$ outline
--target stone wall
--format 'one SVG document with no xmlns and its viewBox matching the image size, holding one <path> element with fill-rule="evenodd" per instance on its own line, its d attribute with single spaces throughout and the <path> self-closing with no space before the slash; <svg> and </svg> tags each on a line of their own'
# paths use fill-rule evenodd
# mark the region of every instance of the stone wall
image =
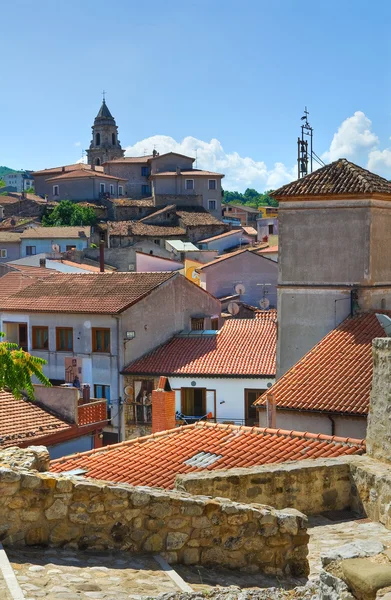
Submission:
<svg viewBox="0 0 391 600">
<path fill-rule="evenodd" d="M 373 374 L 369 416 L 368 415 L 367 434 L 367 451 L 368 455 L 381 461 L 391 462 L 391 422 L 390 418 L 391 408 L 391 338 L 378 338 L 373 341 L 372 349 L 373 359 Z"/>
<path fill-rule="evenodd" d="M 29 447 L 27 461 L 24 450 L 12 449 L 0 454 L 0 509 L 2 517 L 0 525 L 0 539 L 4 545 L 50 545 L 81 549 L 101 550 L 118 549 L 131 552 L 161 553 L 169 563 L 216 565 L 248 571 L 301 576 L 308 575 L 306 517 L 295 510 L 278 511 L 265 506 L 234 503 L 228 500 L 199 497 L 176 491 L 169 492 L 157 489 L 104 482 L 73 476 L 42 472 L 48 465 L 48 455 L 44 447 Z"/>
<path fill-rule="evenodd" d="M 225 497 L 237 502 L 256 503 L 271 505 L 278 509 L 288 507 L 294 508 L 308 515 L 321 513 L 330 510 L 342 510 L 350 508 L 352 503 L 351 492 L 350 463 L 361 457 L 341 457 L 343 458 L 307 460 L 273 465 L 272 464 L 256 467 L 231 469 L 227 471 L 206 471 L 176 476 L 176 489 L 183 490 L 195 495 L 200 494 L 215 497 Z"/>
</svg>

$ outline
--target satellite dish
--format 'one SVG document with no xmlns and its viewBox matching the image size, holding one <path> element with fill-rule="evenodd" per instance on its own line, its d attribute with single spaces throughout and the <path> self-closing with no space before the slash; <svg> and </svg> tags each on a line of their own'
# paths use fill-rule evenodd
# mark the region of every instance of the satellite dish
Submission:
<svg viewBox="0 0 391 600">
<path fill-rule="evenodd" d="M 243 295 L 245 292 L 245 286 L 242 284 L 240 283 L 235 286 L 235 292 L 240 295 Z"/>
<path fill-rule="evenodd" d="M 128 397 L 133 395 L 133 387 L 129 385 L 125 387 L 124 390 L 125 395 L 128 396 Z"/>
<path fill-rule="evenodd" d="M 239 306 L 238 304 L 234 302 L 230 302 L 228 305 L 228 311 L 231 315 L 235 315 L 238 314 L 239 310 Z"/>
<path fill-rule="evenodd" d="M 52 251 L 55 252 L 60 252 L 60 248 L 58 244 L 52 244 Z"/>
<path fill-rule="evenodd" d="M 260 307 L 263 309 L 267 309 L 270 305 L 270 301 L 265 297 L 264 296 L 259 302 Z"/>
</svg>

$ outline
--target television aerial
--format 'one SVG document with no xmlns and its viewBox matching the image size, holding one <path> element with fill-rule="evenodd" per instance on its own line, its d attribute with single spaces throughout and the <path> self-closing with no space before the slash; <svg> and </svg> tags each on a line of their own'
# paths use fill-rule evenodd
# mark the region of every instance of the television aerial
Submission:
<svg viewBox="0 0 391 600">
<path fill-rule="evenodd" d="M 239 310 L 239 306 L 238 304 L 234 302 L 230 302 L 228 305 L 228 312 L 232 315 L 234 315 L 238 314 Z"/>
<path fill-rule="evenodd" d="M 245 292 L 245 286 L 243 284 L 239 283 L 235 285 L 235 290 L 236 294 L 243 295 Z"/>
<path fill-rule="evenodd" d="M 267 297 L 263 297 L 259 302 L 260 307 L 265 310 L 270 307 L 270 302 Z"/>
</svg>

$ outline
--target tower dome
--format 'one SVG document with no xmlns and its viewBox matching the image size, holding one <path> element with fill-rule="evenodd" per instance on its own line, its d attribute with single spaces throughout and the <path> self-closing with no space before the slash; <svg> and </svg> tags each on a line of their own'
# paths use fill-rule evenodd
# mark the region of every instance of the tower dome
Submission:
<svg viewBox="0 0 391 600">
<path fill-rule="evenodd" d="M 92 127 L 92 138 L 89 149 L 87 151 L 88 164 L 100 166 L 105 162 L 116 158 L 120 158 L 124 156 L 124 151 L 121 146 L 118 136 L 118 129 L 115 120 L 105 102 L 105 98 L 103 98 L 102 104 Z"/>
</svg>

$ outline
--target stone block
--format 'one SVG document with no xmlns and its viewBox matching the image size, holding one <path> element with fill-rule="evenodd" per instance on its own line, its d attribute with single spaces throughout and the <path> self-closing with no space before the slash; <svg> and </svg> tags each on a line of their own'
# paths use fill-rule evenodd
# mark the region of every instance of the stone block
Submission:
<svg viewBox="0 0 391 600">
<path fill-rule="evenodd" d="M 163 548 L 163 541 L 161 537 L 157 534 L 156 533 L 151 535 L 145 540 L 143 547 L 144 550 L 148 552 L 160 552 Z"/>
<path fill-rule="evenodd" d="M 23 473 L 21 479 L 21 488 L 30 489 L 36 489 L 40 487 L 41 483 L 41 478 L 31 473 Z"/>
<path fill-rule="evenodd" d="M 321 553 L 321 560 L 322 566 L 326 566 L 332 562 L 346 559 L 373 556 L 379 554 L 384 551 L 384 546 L 381 542 L 374 540 L 354 540 L 356 541 L 334 548 L 332 548 L 325 553 Z"/>
<path fill-rule="evenodd" d="M 359 600 L 375 600 L 377 592 L 381 589 L 391 585 L 391 566 L 372 562 L 365 558 L 357 558 L 353 559 L 348 559 L 341 562 L 341 566 L 344 580 L 354 595 Z"/>
<path fill-rule="evenodd" d="M 48 545 L 49 541 L 49 528 L 46 526 L 39 526 L 37 527 L 32 527 L 28 529 L 25 535 L 25 541 L 26 545 L 34 545 L 32 546 L 41 545 Z"/>
<path fill-rule="evenodd" d="M 151 499 L 151 495 L 145 492 L 136 492 L 131 494 L 131 501 L 133 505 L 134 506 L 138 507 L 145 506 L 149 503 Z"/>
<path fill-rule="evenodd" d="M 183 552 L 182 556 L 182 560 L 185 565 L 194 565 L 199 563 L 200 557 L 200 553 L 199 549 L 195 548 L 186 548 Z"/>
<path fill-rule="evenodd" d="M 146 514 L 149 514 L 151 517 L 164 518 L 172 514 L 172 507 L 167 503 L 152 503 L 146 510 Z"/>
<path fill-rule="evenodd" d="M 45 511 L 45 515 L 48 520 L 53 520 L 62 519 L 66 517 L 68 511 L 68 507 L 61 499 L 56 499 L 52 505 Z"/>
<path fill-rule="evenodd" d="M 180 532 L 168 532 L 166 540 L 166 550 L 177 550 L 181 549 L 189 538 L 189 534 Z"/>
<path fill-rule="evenodd" d="M 189 526 L 189 519 L 188 519 L 181 517 L 176 517 L 169 519 L 166 524 L 167 528 L 170 529 L 180 529 Z"/>
<path fill-rule="evenodd" d="M 54 526 L 51 530 L 49 538 L 51 543 L 56 544 L 62 544 L 62 543 L 77 539 L 80 536 L 81 530 L 80 528 L 74 525 L 69 524 L 66 520 Z"/>
</svg>

